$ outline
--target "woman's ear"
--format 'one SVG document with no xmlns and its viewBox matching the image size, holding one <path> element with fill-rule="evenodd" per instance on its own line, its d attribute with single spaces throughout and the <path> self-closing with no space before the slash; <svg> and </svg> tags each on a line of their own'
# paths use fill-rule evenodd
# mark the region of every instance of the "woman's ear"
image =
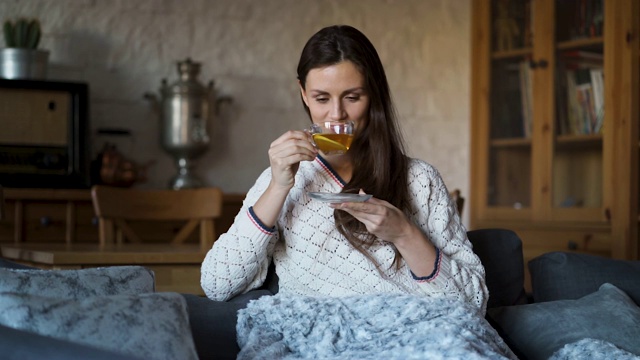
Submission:
<svg viewBox="0 0 640 360">
<path fill-rule="evenodd" d="M 298 84 L 300 88 L 300 91 L 302 99 L 306 106 L 309 107 L 309 104 L 305 89 L 304 88 L 299 80 L 298 79 Z"/>
</svg>

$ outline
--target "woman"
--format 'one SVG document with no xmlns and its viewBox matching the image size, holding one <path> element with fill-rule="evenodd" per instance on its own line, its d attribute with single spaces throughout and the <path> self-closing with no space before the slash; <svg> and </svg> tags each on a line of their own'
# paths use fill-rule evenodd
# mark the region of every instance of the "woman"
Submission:
<svg viewBox="0 0 640 360">
<path fill-rule="evenodd" d="M 332 26 L 320 30 L 305 45 L 297 68 L 298 78 L 303 105 L 312 122 L 337 121 L 353 121 L 357 127 L 353 142 L 346 155 L 328 155 L 320 153 L 313 145 L 308 133 L 301 131 L 288 131 L 273 142 L 269 150 L 270 167 L 262 173 L 248 193 L 241 210 L 230 229 L 217 240 L 203 262 L 201 284 L 208 297 L 215 300 L 226 300 L 262 286 L 272 259 L 279 279 L 279 293 L 318 296 L 340 296 L 381 293 L 405 293 L 423 296 L 444 296 L 462 300 L 475 306 L 484 314 L 487 297 L 483 268 L 471 245 L 443 181 L 436 169 L 422 161 L 409 158 L 405 155 L 385 73 L 375 48 L 361 32 L 349 26 Z M 306 192 L 354 193 L 363 192 L 374 196 L 363 203 L 351 202 L 330 205 L 311 199 Z"/>
</svg>

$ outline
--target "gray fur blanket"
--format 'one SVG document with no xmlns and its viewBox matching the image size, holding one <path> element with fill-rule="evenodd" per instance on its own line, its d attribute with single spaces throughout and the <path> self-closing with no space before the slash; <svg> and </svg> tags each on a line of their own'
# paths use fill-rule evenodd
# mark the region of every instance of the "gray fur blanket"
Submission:
<svg viewBox="0 0 640 360">
<path fill-rule="evenodd" d="M 517 359 L 497 333 L 473 307 L 454 300 L 417 297 L 409 295 L 384 294 L 338 298 L 294 297 L 279 294 L 274 296 L 266 296 L 251 302 L 248 307 L 238 312 L 237 335 L 241 350 L 238 359 Z"/>
<path fill-rule="evenodd" d="M 566 345 L 554 353 L 548 360 L 571 360 L 578 359 L 601 360 L 608 360 L 612 359 L 619 360 L 640 360 L 640 357 L 619 348 L 609 342 L 595 339 L 586 338 Z"/>
</svg>

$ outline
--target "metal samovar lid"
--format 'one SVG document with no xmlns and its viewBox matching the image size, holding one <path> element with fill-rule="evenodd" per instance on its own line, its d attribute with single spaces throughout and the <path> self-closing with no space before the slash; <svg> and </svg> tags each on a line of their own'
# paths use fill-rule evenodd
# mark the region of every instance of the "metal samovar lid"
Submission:
<svg viewBox="0 0 640 360">
<path fill-rule="evenodd" d="M 186 60 L 177 62 L 177 69 L 179 77 L 177 81 L 170 85 L 167 85 L 166 80 L 163 79 L 161 90 L 163 97 L 170 97 L 175 94 L 201 96 L 206 92 L 204 86 L 199 82 L 197 78 L 200 72 L 201 67 L 201 63 L 192 61 L 189 57 Z"/>
</svg>

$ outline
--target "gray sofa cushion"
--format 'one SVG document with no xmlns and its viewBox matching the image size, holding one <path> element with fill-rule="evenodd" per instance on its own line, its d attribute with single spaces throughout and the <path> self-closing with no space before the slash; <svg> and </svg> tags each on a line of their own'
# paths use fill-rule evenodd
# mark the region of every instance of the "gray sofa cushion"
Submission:
<svg viewBox="0 0 640 360">
<path fill-rule="evenodd" d="M 640 356 L 640 309 L 624 292 L 613 285 L 607 283 L 602 285 L 598 291 L 576 300 L 562 300 L 489 309 L 488 314 L 491 322 L 510 347 L 520 358 L 532 360 L 549 358 L 552 354 L 566 345 L 584 338 L 598 339 L 609 342 L 626 351 Z"/>
<path fill-rule="evenodd" d="M 32 270 L 0 268 L 0 292 L 10 292 L 45 296 L 63 299 L 81 299 L 93 296 L 105 296 L 123 294 L 136 294 L 152 292 L 155 290 L 155 277 L 153 271 L 140 266 L 112 266 L 114 267 L 94 268 L 75 270 Z"/>
<path fill-rule="evenodd" d="M 489 291 L 488 308 L 526 303 L 526 297 L 524 289 L 524 264 L 521 240 L 514 231 L 503 229 L 480 229 L 467 232 L 468 237 L 472 244 L 474 253 L 479 257 L 485 269 L 486 275 L 486 283 Z"/>
<path fill-rule="evenodd" d="M 0 257 L 0 268 L 24 269 L 35 269 L 35 268 L 25 265 L 8 260 L 4 258 Z"/>
<path fill-rule="evenodd" d="M 78 344 L 7 327 L 0 325 L 0 352 L 2 360 L 67 360 L 71 359 L 94 360 L 145 360 L 140 358 L 104 350 L 84 345 Z"/>
<path fill-rule="evenodd" d="M 570 299 L 577 299 L 594 292 L 604 283 L 611 283 L 625 292 L 634 300 L 636 304 L 640 305 L 640 261 L 626 261 L 585 254 L 564 252 L 551 252 L 532 259 L 528 264 L 530 270 L 534 301 L 539 302 Z"/>
<path fill-rule="evenodd" d="M 42 335 L 130 355 L 145 359 L 162 360 L 178 359 L 197 360 L 197 356 L 189 325 L 186 303 L 183 297 L 176 293 L 153 293 L 137 295 L 122 295 L 93 297 L 81 300 L 58 299 L 26 294 L 2 293 L 0 297 L 0 324 L 16 329 L 32 332 Z"/>
<path fill-rule="evenodd" d="M 193 337 L 200 360 L 201 359 L 232 360 L 236 358 L 240 350 L 236 341 L 236 334 L 237 314 L 238 310 L 245 308 L 250 301 L 265 296 L 274 295 L 271 291 L 263 289 L 246 292 L 226 302 L 214 301 L 207 298 L 189 294 L 183 294 L 188 306 L 189 318 Z"/>
</svg>

